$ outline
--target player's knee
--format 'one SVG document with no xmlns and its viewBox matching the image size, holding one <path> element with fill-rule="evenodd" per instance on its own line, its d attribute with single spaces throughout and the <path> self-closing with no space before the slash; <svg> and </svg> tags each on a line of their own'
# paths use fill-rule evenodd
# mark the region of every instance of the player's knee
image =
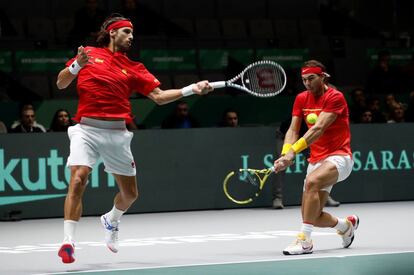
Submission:
<svg viewBox="0 0 414 275">
<path fill-rule="evenodd" d="M 134 202 L 133 201 L 137 200 L 138 196 L 138 192 L 135 188 L 134 190 L 128 190 L 127 192 L 123 192 L 122 195 L 126 200 L 130 201 Z"/>
<path fill-rule="evenodd" d="M 318 183 L 315 178 L 310 176 L 311 177 L 307 177 L 305 181 L 305 192 L 318 192 L 320 188 L 319 189 Z"/>
<path fill-rule="evenodd" d="M 75 175 L 72 180 L 71 183 L 75 191 L 81 191 L 86 186 L 88 181 L 87 178 L 84 178 L 78 175 Z"/>
</svg>

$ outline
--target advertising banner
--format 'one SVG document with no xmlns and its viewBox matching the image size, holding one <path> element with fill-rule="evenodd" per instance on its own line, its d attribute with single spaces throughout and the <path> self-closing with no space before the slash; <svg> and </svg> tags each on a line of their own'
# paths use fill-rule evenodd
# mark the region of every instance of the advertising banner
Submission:
<svg viewBox="0 0 414 275">
<path fill-rule="evenodd" d="M 233 203 L 225 197 L 222 186 L 224 178 L 231 170 L 242 168 L 269 168 L 280 152 L 281 140 L 276 139 L 276 129 L 271 127 L 253 127 L 251 128 L 212 128 L 165 130 L 158 129 L 137 131 L 131 145 L 137 168 L 137 179 L 139 191 L 139 200 L 129 209 L 130 213 L 231 208 L 240 207 L 269 207 L 272 201 L 272 185 L 277 175 L 271 175 L 261 195 L 251 204 L 240 206 Z M 61 217 L 70 174 L 65 165 L 69 150 L 69 141 L 66 133 L 48 133 L 44 134 L 14 134 L 0 135 L 0 218 L 7 218 L 13 213 L 19 213 L 21 218 Z M 348 179 L 335 185 L 332 192 L 334 197 L 343 203 L 403 200 L 414 200 L 414 145 L 412 141 L 414 136 L 413 124 L 400 124 L 352 125 L 352 136 L 353 158 L 355 163 L 353 171 Z M 99 160 L 91 174 L 83 202 L 83 215 L 99 215 L 112 207 L 113 197 L 118 190 L 113 177 L 105 173 L 103 163 Z M 286 205 L 299 205 L 307 165 L 306 154 L 299 154 L 294 164 L 287 171 L 284 184 L 284 201 Z"/>
</svg>

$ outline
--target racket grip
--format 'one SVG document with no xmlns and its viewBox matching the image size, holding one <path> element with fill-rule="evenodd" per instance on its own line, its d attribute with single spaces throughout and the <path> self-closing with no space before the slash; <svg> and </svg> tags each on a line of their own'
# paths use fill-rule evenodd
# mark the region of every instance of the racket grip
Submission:
<svg viewBox="0 0 414 275">
<path fill-rule="evenodd" d="M 223 88 L 226 87 L 226 81 L 219 81 L 215 82 L 212 82 L 208 84 L 215 89 L 219 88 Z"/>
</svg>

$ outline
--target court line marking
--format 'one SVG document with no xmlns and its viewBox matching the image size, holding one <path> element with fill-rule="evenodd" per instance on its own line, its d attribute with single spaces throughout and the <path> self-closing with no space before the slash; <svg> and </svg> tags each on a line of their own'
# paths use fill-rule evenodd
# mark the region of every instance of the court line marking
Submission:
<svg viewBox="0 0 414 275">
<path fill-rule="evenodd" d="M 274 259 L 267 259 L 250 261 L 216 262 L 218 263 L 213 262 L 198 264 L 191 264 L 162 266 L 142 267 L 133 268 L 115 269 L 106 269 L 83 271 L 69 271 L 54 273 L 38 273 L 32 275 L 51 275 L 68 274 L 89 273 L 110 272 L 123 271 L 138 270 L 161 269 L 175 268 L 196 267 L 216 265 L 229 265 L 234 264 L 255 263 L 272 262 L 287 261 L 291 261 L 309 259 L 315 259 L 338 258 L 354 257 L 367 256 L 390 255 L 397 254 L 401 254 L 414 253 L 414 250 L 409 250 L 405 251 L 378 252 L 374 253 L 365 253 L 348 255 L 326 256 L 299 255 L 297 256 L 286 256 L 286 258 Z"/>
<path fill-rule="evenodd" d="M 193 235 L 171 236 L 148 237 L 144 238 L 131 238 L 119 241 L 119 247 L 136 247 L 162 245 L 174 245 L 194 243 L 202 243 L 224 241 L 260 240 L 267 239 L 275 239 L 288 236 L 296 236 L 297 231 L 276 230 L 278 231 L 252 231 L 236 233 L 218 233 Z M 47 243 L 49 244 L 25 245 L 19 245 L 12 247 L 0 247 L 0 254 L 23 254 L 43 252 L 56 252 L 62 244 L 60 243 Z M 107 245 L 102 241 L 80 241 L 75 243 L 76 245 L 76 250 L 80 250 L 91 247 L 104 247 Z M 317 231 L 312 233 L 315 236 L 324 236 L 337 235 L 336 233 L 330 232 L 319 232 Z"/>
</svg>

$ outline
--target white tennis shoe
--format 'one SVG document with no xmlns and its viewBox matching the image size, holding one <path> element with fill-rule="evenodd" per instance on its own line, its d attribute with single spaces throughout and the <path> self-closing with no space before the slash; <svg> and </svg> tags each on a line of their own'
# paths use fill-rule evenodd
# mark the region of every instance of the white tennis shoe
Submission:
<svg viewBox="0 0 414 275">
<path fill-rule="evenodd" d="M 119 231 L 118 227 L 120 222 L 119 221 L 115 222 L 111 222 L 107 217 L 106 215 L 102 215 L 100 219 L 105 231 L 105 241 L 107 246 L 113 253 L 117 253 L 118 251 L 119 246 L 118 241 L 118 231 Z"/>
<path fill-rule="evenodd" d="M 288 247 L 283 250 L 283 254 L 286 255 L 292 255 L 311 254 L 313 251 L 313 245 L 312 240 L 306 239 L 306 235 L 302 232 L 297 235 L 297 239 L 291 244 Z"/>
<path fill-rule="evenodd" d="M 355 230 L 358 228 L 359 224 L 359 217 L 355 215 L 351 215 L 346 218 L 346 221 L 348 225 L 348 229 L 344 232 L 337 231 L 337 233 L 341 236 L 343 241 L 342 244 L 344 248 L 348 248 L 352 243 L 354 239 L 355 235 Z"/>
</svg>

